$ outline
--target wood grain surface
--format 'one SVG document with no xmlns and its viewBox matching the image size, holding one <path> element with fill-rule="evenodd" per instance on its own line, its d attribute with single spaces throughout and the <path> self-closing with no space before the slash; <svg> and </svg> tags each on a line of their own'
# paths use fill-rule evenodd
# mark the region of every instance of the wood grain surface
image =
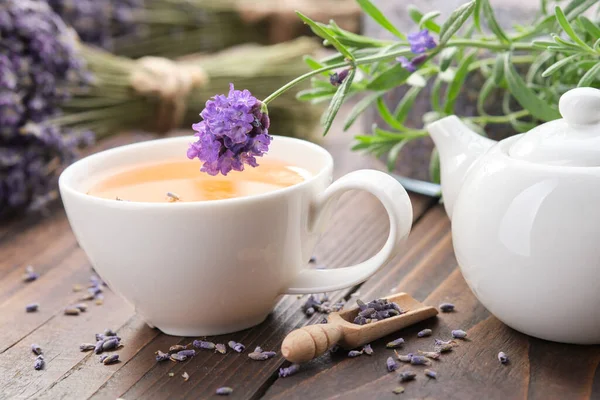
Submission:
<svg viewBox="0 0 600 400">
<path fill-rule="evenodd" d="M 221 344 L 233 339 L 246 345 L 248 353 L 257 346 L 278 352 L 277 357 L 260 362 L 229 350 L 226 355 L 203 351 L 185 363 L 156 362 L 154 353 L 176 344 L 188 344 L 194 339 L 168 336 L 146 326 L 127 303 L 107 289 L 104 305 L 89 304 L 88 311 L 78 316 L 63 315 L 64 307 L 77 301 L 81 294 L 72 291 L 73 284 L 86 284 L 92 272 L 89 262 L 75 240 L 62 209 L 56 205 L 48 217 L 15 220 L 0 226 L 0 399 L 195 399 L 214 398 L 217 387 L 233 387 L 232 399 L 364 399 L 368 398 L 447 399 L 600 399 L 600 346 L 570 346 L 533 339 L 512 330 L 490 315 L 469 290 L 458 269 L 452 248 L 449 222 L 442 208 L 431 199 L 411 194 L 415 215 L 413 231 L 403 251 L 369 280 L 358 287 L 329 294 L 332 300 L 368 300 L 403 290 L 429 306 L 449 301 L 456 305 L 456 311 L 415 325 L 373 343 L 374 355 L 349 358 L 343 353 L 327 354 L 302 366 L 298 374 L 282 379 L 277 374 L 279 367 L 287 365 L 279 351 L 282 340 L 292 329 L 320 321 L 324 315 L 305 316 L 300 309 L 304 300 L 290 295 L 281 301 L 267 320 L 252 329 L 208 339 Z M 315 252 L 318 262 L 330 268 L 343 267 L 366 259 L 381 247 L 388 233 L 387 216 L 381 205 L 369 194 L 358 192 L 343 196 L 326 233 Z M 384 348 L 387 341 L 403 336 L 407 342 L 401 354 L 433 348 L 433 338 L 449 338 L 451 329 L 466 329 L 469 338 L 429 367 L 439 373 L 436 381 L 423 376 L 423 367 L 402 365 L 399 371 L 410 369 L 418 373 L 416 381 L 404 383 L 405 393 L 397 396 L 391 392 L 398 384 L 398 372 L 387 373 L 385 361 L 394 352 Z M 106 366 L 99 363 L 96 355 L 79 352 L 79 343 L 94 341 L 94 334 L 107 328 L 117 330 L 124 343 L 118 364 Z M 380 167 L 377 161 L 348 151 L 350 135 L 338 133 L 328 137 L 324 144 L 336 158 L 336 177 L 355 169 Z M 34 356 L 29 348 L 32 343 L 40 344 L 48 363 L 43 371 L 33 370 Z M 146 135 L 120 135 L 100 145 L 108 147 L 150 138 Z M 42 275 L 36 282 L 24 283 L 21 279 L 24 267 L 30 264 Z M 512 361 L 502 366 L 495 357 L 500 350 L 506 352 Z M 418 339 L 415 333 L 424 328 L 434 329 L 433 337 Z M 34 302 L 41 303 L 38 313 L 25 313 L 25 305 Z M 186 382 L 181 375 L 185 372 L 191 377 Z"/>
</svg>

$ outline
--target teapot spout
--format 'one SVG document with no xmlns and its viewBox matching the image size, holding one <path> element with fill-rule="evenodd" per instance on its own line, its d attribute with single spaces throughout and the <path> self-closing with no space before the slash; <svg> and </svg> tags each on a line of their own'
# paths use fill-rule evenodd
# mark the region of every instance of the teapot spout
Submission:
<svg viewBox="0 0 600 400">
<path fill-rule="evenodd" d="M 472 130 L 456 116 L 448 116 L 428 125 L 427 129 L 435 144 L 440 158 L 442 192 L 444 204 L 447 214 L 451 220 L 454 205 L 458 194 L 461 189 L 464 179 L 469 169 L 477 159 L 497 142 L 482 136 Z"/>
</svg>

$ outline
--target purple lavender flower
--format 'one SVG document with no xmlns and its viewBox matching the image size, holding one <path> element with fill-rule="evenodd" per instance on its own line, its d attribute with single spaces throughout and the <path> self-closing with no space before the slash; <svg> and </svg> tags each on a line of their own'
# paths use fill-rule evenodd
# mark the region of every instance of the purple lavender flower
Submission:
<svg viewBox="0 0 600 400">
<path fill-rule="evenodd" d="M 42 350 L 40 346 L 36 344 L 32 344 L 31 347 L 32 352 L 38 355 L 42 354 Z"/>
<path fill-rule="evenodd" d="M 503 352 L 499 352 L 497 357 L 501 364 L 507 364 L 509 361 L 508 355 L 507 354 Z"/>
<path fill-rule="evenodd" d="M 156 361 L 158 362 L 165 361 L 171 358 L 169 353 L 163 353 L 162 351 L 158 350 L 156 353 Z"/>
<path fill-rule="evenodd" d="M 403 56 L 399 56 L 396 60 L 400 63 L 402 67 L 403 67 L 410 72 L 415 72 L 416 70 L 416 66 L 407 58 Z"/>
<path fill-rule="evenodd" d="M 279 376 L 280 378 L 284 378 L 295 374 L 300 370 L 300 366 L 297 364 L 291 364 L 289 367 L 285 368 L 280 368 L 279 371 Z"/>
<path fill-rule="evenodd" d="M 245 346 L 243 344 L 233 341 L 229 341 L 228 344 L 229 347 L 235 351 L 239 353 L 243 352 L 245 350 Z"/>
<path fill-rule="evenodd" d="M 465 339 L 467 336 L 467 332 L 464 331 L 459 329 L 460 330 L 452 330 L 452 332 L 451 333 L 453 338 L 461 339 Z"/>
<path fill-rule="evenodd" d="M 330 75 L 330 82 L 332 86 L 338 86 L 342 84 L 347 77 L 349 73 L 350 69 L 345 69 L 347 70 L 342 70 L 340 73 L 336 72 Z"/>
<path fill-rule="evenodd" d="M 424 374 L 428 377 L 432 379 L 437 379 L 437 373 L 434 371 L 429 369 L 425 369 L 424 372 Z"/>
<path fill-rule="evenodd" d="M 170 355 L 170 359 L 174 361 L 182 362 L 186 360 L 187 360 L 188 357 L 186 355 L 178 354 L 180 353 L 175 353 Z"/>
<path fill-rule="evenodd" d="M 215 393 L 218 395 L 227 396 L 233 393 L 233 389 L 229 387 L 221 387 L 217 389 Z"/>
<path fill-rule="evenodd" d="M 451 312 L 454 311 L 455 307 L 454 304 L 450 303 L 441 303 L 439 307 L 442 312 L 445 313 Z"/>
<path fill-rule="evenodd" d="M 103 342 L 102 349 L 104 351 L 106 351 L 118 348 L 121 344 L 119 339 L 117 338 L 109 338 L 111 339 L 107 339 Z"/>
<path fill-rule="evenodd" d="M 189 159 L 197 158 L 204 163 L 200 170 L 211 175 L 221 174 L 226 175 L 232 170 L 243 171 L 245 163 L 253 167 L 259 166 L 255 158 L 264 155 L 268 150 L 271 140 L 268 130 L 270 123 L 267 112 L 262 103 L 247 90 L 242 91 L 236 90 L 231 83 L 228 96 L 218 95 L 206 102 L 206 106 L 200 115 L 204 120 L 192 126 L 196 133 L 197 141 L 190 144 L 187 153 Z"/>
<path fill-rule="evenodd" d="M 194 340 L 193 342 L 193 346 L 199 349 L 203 349 L 212 350 L 216 348 L 216 345 L 212 342 L 205 341 L 199 340 Z"/>
<path fill-rule="evenodd" d="M 361 351 L 352 350 L 348 353 L 348 357 L 352 358 L 357 357 L 363 354 L 363 352 Z"/>
<path fill-rule="evenodd" d="M 38 355 L 34 363 L 34 369 L 36 370 L 40 370 L 44 368 L 45 364 L 45 360 L 43 356 L 44 355 Z"/>
<path fill-rule="evenodd" d="M 392 341 L 386 344 L 386 347 L 389 348 L 393 349 L 396 348 L 401 347 L 405 342 L 403 338 L 399 338 L 397 339 Z"/>
<path fill-rule="evenodd" d="M 400 378 L 400 382 L 404 382 L 412 380 L 414 380 L 416 376 L 416 373 L 412 371 L 404 371 L 399 374 Z"/>
<path fill-rule="evenodd" d="M 103 359 L 103 364 L 107 365 L 111 364 L 116 363 L 119 361 L 119 355 L 117 354 L 113 354 Z"/>
<path fill-rule="evenodd" d="M 426 357 L 418 355 L 412 355 L 410 363 L 413 365 L 428 365 L 431 363 L 430 362 Z"/>
<path fill-rule="evenodd" d="M 195 350 L 191 349 L 186 349 L 188 350 L 183 350 L 178 352 L 177 354 L 190 358 L 195 356 L 196 354 Z"/>
<path fill-rule="evenodd" d="M 39 307 L 39 304 L 37 303 L 33 303 L 26 306 L 26 312 L 29 313 L 38 311 Z"/>
<path fill-rule="evenodd" d="M 428 50 L 436 47 L 435 41 L 427 29 L 425 29 L 419 32 L 410 34 L 407 37 L 407 38 L 411 48 L 411 52 L 415 54 L 420 54 L 424 53 Z"/>
<path fill-rule="evenodd" d="M 23 276 L 23 281 L 26 282 L 31 282 L 36 280 L 39 278 L 39 274 L 35 272 L 32 266 L 27 266 L 25 270 L 25 272 Z M 0 107 L 1 109 L 1 104 Z M 0 123 L 1 125 L 1 120 Z"/>
<path fill-rule="evenodd" d="M 432 335 L 432 330 L 430 329 L 425 329 L 417 333 L 417 336 L 420 338 L 427 337 Z"/>
<path fill-rule="evenodd" d="M 391 357 L 388 357 L 386 361 L 386 364 L 388 372 L 392 372 L 396 370 L 399 366 L 397 362 Z"/>
<path fill-rule="evenodd" d="M 372 355 L 374 352 L 370 344 L 367 344 L 363 346 L 363 352 L 368 355 Z"/>
<path fill-rule="evenodd" d="M 248 354 L 248 357 L 253 360 L 259 361 L 263 361 L 268 359 L 269 357 L 268 355 L 262 352 L 252 352 Z"/>
</svg>

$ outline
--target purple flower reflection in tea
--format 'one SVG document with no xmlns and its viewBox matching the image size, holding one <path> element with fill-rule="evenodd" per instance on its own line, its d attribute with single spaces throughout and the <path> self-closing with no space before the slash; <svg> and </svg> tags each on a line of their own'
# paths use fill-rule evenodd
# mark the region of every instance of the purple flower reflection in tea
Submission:
<svg viewBox="0 0 600 400">
<path fill-rule="evenodd" d="M 255 167 L 259 165 L 255 159 L 264 155 L 268 150 L 271 140 L 268 131 L 270 121 L 265 106 L 247 90 L 235 90 L 231 83 L 228 96 L 222 95 L 217 95 L 206 102 L 206 106 L 200 114 L 203 120 L 192 126 L 196 133 L 197 141 L 190 144 L 187 153 L 189 159 L 197 158 L 204 163 L 200 170 L 214 176 L 219 174 L 226 175 L 232 170 L 243 171 L 245 164 Z"/>
</svg>

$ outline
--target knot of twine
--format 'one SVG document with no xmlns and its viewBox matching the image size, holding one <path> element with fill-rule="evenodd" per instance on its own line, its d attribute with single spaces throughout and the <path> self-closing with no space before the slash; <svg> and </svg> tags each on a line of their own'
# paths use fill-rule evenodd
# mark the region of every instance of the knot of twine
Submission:
<svg viewBox="0 0 600 400">
<path fill-rule="evenodd" d="M 152 129 L 159 133 L 165 133 L 179 126 L 183 119 L 186 109 L 186 101 L 191 89 L 204 85 L 208 82 L 208 76 L 202 68 L 196 65 L 178 63 L 165 58 L 148 56 L 136 61 L 137 66 L 131 74 L 130 79 L 131 86 L 138 94 L 151 96 L 157 98 L 156 121 Z"/>
</svg>

